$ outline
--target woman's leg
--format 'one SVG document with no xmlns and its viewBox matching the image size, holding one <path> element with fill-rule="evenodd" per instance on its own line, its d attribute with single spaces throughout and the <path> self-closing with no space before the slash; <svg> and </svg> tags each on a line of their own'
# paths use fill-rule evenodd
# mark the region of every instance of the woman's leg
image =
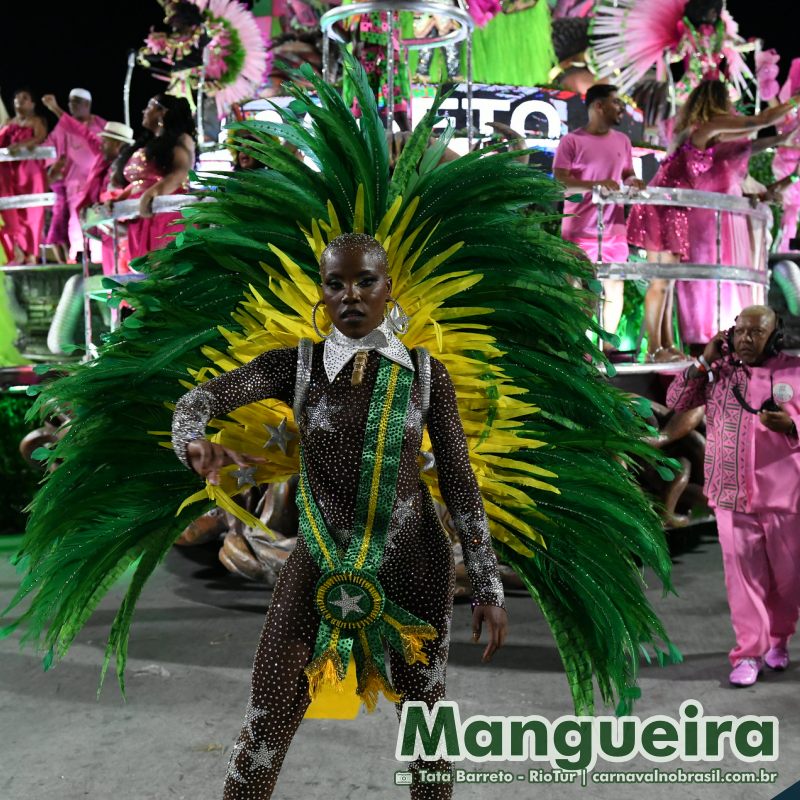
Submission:
<svg viewBox="0 0 800 800">
<path fill-rule="evenodd" d="M 430 708 L 445 697 L 445 676 L 449 648 L 455 573 L 451 544 L 439 521 L 429 497 L 423 501 L 424 515 L 419 526 L 409 525 L 409 533 L 401 537 L 393 551 L 393 557 L 381 570 L 380 577 L 387 596 L 402 607 L 434 627 L 439 635 L 436 639 L 426 642 L 424 650 L 428 658 L 428 665 L 418 662 L 409 666 L 400 654 L 390 649 L 391 677 L 395 690 L 402 695 L 404 701 L 422 701 Z M 450 773 L 451 764 L 445 760 L 427 762 L 419 760 L 410 765 L 415 780 L 411 787 L 411 800 L 449 800 L 452 794 L 452 783 L 419 783 L 417 779 L 420 767 L 430 772 Z M 402 711 L 402 702 L 395 705 L 399 719 Z"/>
<path fill-rule="evenodd" d="M 669 281 L 666 290 L 666 302 L 662 319 L 661 346 L 666 350 L 679 354 L 680 352 L 675 348 L 673 318 L 674 301 L 675 281 Z"/>
<path fill-rule="evenodd" d="M 445 700 L 445 684 L 452 615 L 452 600 L 434 613 L 428 613 L 425 619 L 437 629 L 438 638 L 428 643 L 425 649 L 428 659 L 428 665 L 418 663 L 409 666 L 400 654 L 390 650 L 391 675 L 394 688 L 403 696 L 403 701 L 396 704 L 398 719 L 401 715 L 404 701 L 422 701 L 430 710 L 437 701 Z M 411 800 L 449 800 L 452 796 L 452 783 L 419 783 L 419 770 L 451 774 L 451 763 L 445 760 L 425 761 L 418 759 L 409 766 L 414 777 L 410 792 Z"/>
<path fill-rule="evenodd" d="M 271 797 L 285 754 L 310 702 L 307 679 L 304 670 L 311 659 L 320 619 L 314 601 L 314 589 L 320 573 L 303 540 L 299 538 L 297 547 L 289 557 L 278 578 L 254 660 L 251 694 L 242 729 L 231 755 L 224 791 L 224 800 L 267 800 Z"/>
<path fill-rule="evenodd" d="M 658 361 L 671 359 L 658 356 L 664 352 L 663 348 L 669 345 L 669 337 L 666 345 L 662 337 L 664 330 L 664 322 L 668 304 L 671 312 L 671 299 L 673 291 L 673 282 L 665 279 L 655 279 L 650 282 L 645 298 L 645 325 L 648 338 L 648 358 Z M 652 263 L 677 263 L 677 258 L 674 254 L 648 251 L 648 261 Z"/>
</svg>

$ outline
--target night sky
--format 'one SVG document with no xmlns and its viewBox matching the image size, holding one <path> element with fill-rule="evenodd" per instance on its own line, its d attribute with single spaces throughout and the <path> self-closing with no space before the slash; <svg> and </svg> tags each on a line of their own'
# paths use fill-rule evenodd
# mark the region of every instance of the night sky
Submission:
<svg viewBox="0 0 800 800">
<path fill-rule="evenodd" d="M 139 47 L 151 26 L 161 23 L 163 12 L 156 0 L 125 0 L 113 3 L 83 0 L 45 6 L 30 0 L 15 3 L 3 11 L 4 40 L 0 52 L 0 92 L 10 112 L 13 89 L 27 84 L 39 95 L 49 92 L 55 93 L 65 108 L 69 89 L 79 86 L 89 89 L 94 95 L 94 110 L 107 119 L 123 120 L 122 90 L 126 69 L 126 55 L 130 49 Z M 774 0 L 758 3 L 748 0 L 728 0 L 728 6 L 745 37 L 762 37 L 766 47 L 775 47 L 782 56 L 781 77 L 785 76 L 791 58 L 800 55 L 796 27 L 792 21 L 794 1 Z M 134 127 L 138 127 L 140 112 L 149 97 L 164 86 L 138 67 L 134 72 L 131 107 Z"/>
</svg>

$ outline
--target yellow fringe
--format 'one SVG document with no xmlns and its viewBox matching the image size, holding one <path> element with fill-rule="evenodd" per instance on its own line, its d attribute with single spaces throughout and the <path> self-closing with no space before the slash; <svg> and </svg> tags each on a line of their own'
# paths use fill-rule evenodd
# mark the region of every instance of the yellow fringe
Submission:
<svg viewBox="0 0 800 800">
<path fill-rule="evenodd" d="M 388 614 L 384 614 L 384 620 L 398 631 L 403 648 L 403 656 L 409 665 L 419 662 L 427 666 L 429 662 L 427 654 L 423 650 L 426 641 L 432 641 L 439 637 L 435 629 L 431 625 L 416 626 L 404 625 Z"/>
<path fill-rule="evenodd" d="M 329 649 L 307 666 L 305 670 L 309 685 L 309 695 L 313 701 L 324 686 L 329 686 L 338 692 L 343 692 L 345 672 L 339 653 L 334 649 Z"/>
<path fill-rule="evenodd" d="M 437 638 L 437 633 L 411 633 L 406 631 L 409 629 L 400 629 L 400 635 L 403 647 L 403 654 L 407 664 L 411 665 L 418 662 L 428 666 L 429 660 L 427 655 L 423 650 L 425 641 Z"/>
<path fill-rule="evenodd" d="M 369 713 L 375 710 L 380 691 L 382 692 L 388 701 L 392 703 L 396 703 L 402 701 L 402 695 L 396 692 L 375 667 L 369 664 L 366 669 L 366 674 L 359 683 L 357 694 L 361 699 Z"/>
</svg>

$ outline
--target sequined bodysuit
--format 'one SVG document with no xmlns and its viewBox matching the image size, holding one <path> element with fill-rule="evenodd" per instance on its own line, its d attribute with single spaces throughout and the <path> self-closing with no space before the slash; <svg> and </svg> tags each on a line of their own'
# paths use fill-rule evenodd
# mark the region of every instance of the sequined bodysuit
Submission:
<svg viewBox="0 0 800 800">
<path fill-rule="evenodd" d="M 323 362 L 323 344 L 313 346 L 309 380 L 298 379 L 297 349 L 280 349 L 263 353 L 247 365 L 210 381 L 181 398 L 176 407 L 173 440 L 179 457 L 185 457 L 185 446 L 192 437 L 204 434 L 206 421 L 257 400 L 274 397 L 294 406 L 296 386 L 308 386 L 299 419 L 299 427 L 311 489 L 329 530 L 338 544 L 345 545 L 354 516 L 356 492 L 368 406 L 382 354 L 369 352 L 362 386 L 351 386 L 349 366 L 329 382 Z M 308 683 L 303 669 L 310 662 L 320 618 L 312 596 L 320 573 L 302 538 L 279 575 L 255 658 L 251 694 L 244 725 L 232 754 L 224 795 L 227 800 L 270 797 L 287 748 L 309 704 Z M 419 478 L 418 455 L 422 440 L 425 386 L 424 369 L 416 369 L 403 442 L 393 517 L 379 578 L 389 598 L 435 627 L 439 637 L 424 646 L 430 663 L 409 665 L 396 652 L 390 651 L 391 678 L 396 690 L 409 700 L 421 700 L 431 705 L 444 697 L 455 569 L 450 542 L 439 522 L 430 494 Z M 480 493 L 471 467 L 452 382 L 442 363 L 430 358 L 428 425 L 442 493 L 460 538 L 477 603 L 503 606 L 503 594 Z M 416 784 L 411 787 L 411 798 L 448 798 L 452 790 L 449 784 Z"/>
</svg>

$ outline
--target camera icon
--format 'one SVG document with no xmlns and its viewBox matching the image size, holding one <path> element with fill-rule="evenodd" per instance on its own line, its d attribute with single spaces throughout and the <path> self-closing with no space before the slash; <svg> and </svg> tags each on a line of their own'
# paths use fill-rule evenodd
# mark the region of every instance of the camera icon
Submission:
<svg viewBox="0 0 800 800">
<path fill-rule="evenodd" d="M 396 771 L 395 774 L 395 785 L 413 785 L 413 774 L 409 771 Z"/>
</svg>

